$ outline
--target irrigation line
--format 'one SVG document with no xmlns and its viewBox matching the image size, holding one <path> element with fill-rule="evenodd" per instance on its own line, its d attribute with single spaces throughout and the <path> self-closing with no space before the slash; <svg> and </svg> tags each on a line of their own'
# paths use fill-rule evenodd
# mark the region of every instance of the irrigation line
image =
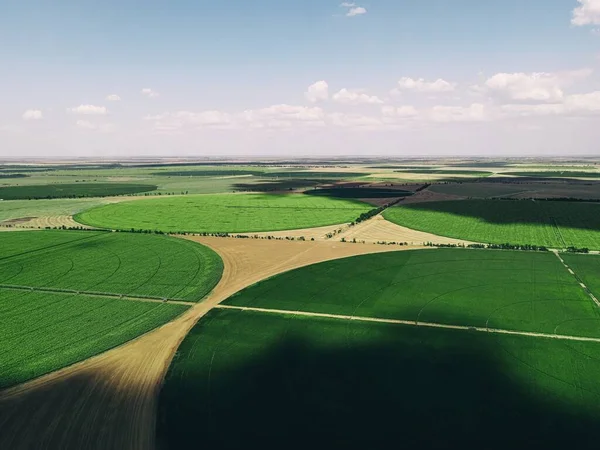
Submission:
<svg viewBox="0 0 600 450">
<path fill-rule="evenodd" d="M 600 338 L 574 336 L 544 333 L 520 331 L 490 328 L 435 323 L 392 319 L 343 315 L 297 311 L 271 309 L 251 307 L 243 307 L 227 305 L 217 305 L 213 308 L 276 314 L 293 315 L 344 320 L 353 320 L 363 322 L 371 322 L 422 327 L 457 330 L 466 331 L 474 331 L 495 334 L 515 335 L 533 337 L 571 341 L 592 342 L 600 343 Z"/>
<path fill-rule="evenodd" d="M 110 293 L 87 291 L 82 291 L 66 289 L 13 285 L 8 285 L 0 284 L 0 289 L 4 289 L 46 293 L 73 294 L 91 297 L 112 298 L 133 301 L 139 301 L 148 302 L 178 304 L 191 306 L 198 303 L 177 299 L 157 297 L 148 297 L 133 295 L 129 295 L 114 293 Z"/>
<path fill-rule="evenodd" d="M 600 307 L 600 301 L 596 297 L 589 289 L 582 280 L 572 269 L 563 259 L 558 252 L 554 252 L 554 253 L 563 265 L 568 271 L 576 280 L 580 286 L 586 293 L 594 302 L 596 306 Z"/>
</svg>

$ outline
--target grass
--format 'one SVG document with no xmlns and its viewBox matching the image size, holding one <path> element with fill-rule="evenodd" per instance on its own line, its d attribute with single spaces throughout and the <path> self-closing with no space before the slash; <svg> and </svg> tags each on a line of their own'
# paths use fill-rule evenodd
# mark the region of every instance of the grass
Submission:
<svg viewBox="0 0 600 450">
<path fill-rule="evenodd" d="M 316 196 L 321 196 L 339 198 L 352 198 L 356 199 L 365 198 L 394 198 L 412 195 L 412 192 L 395 189 L 377 188 L 344 187 L 343 187 L 333 188 L 313 189 L 305 191 L 305 194 Z"/>
<path fill-rule="evenodd" d="M 575 279 L 552 253 L 454 249 L 407 251 L 356 257 L 327 262 L 291 271 L 254 285 L 232 296 L 224 303 L 237 306 L 383 318 L 535 332 L 552 333 L 600 337 L 600 312 Z M 600 258 L 589 257 L 581 264 L 588 264 L 590 269 L 598 268 Z M 595 325 L 597 330 L 590 330 L 590 324 Z"/>
<path fill-rule="evenodd" d="M 269 231 L 315 227 L 350 222 L 369 210 L 371 206 L 356 201 L 301 195 L 235 194 L 237 195 L 212 195 L 176 197 L 125 202 L 98 207 L 78 214 L 74 217 L 79 223 L 114 229 L 155 229 L 167 232 L 240 232 Z"/>
<path fill-rule="evenodd" d="M 250 312 L 217 310 L 209 313 L 184 340 L 169 370 L 159 401 L 158 435 L 160 448 L 196 448 L 200 445 L 210 448 L 277 448 L 304 449 L 312 447 L 353 449 L 402 447 L 410 449 L 443 448 L 530 449 L 533 441 L 536 448 L 563 448 L 566 444 L 582 449 L 597 449 L 597 427 L 600 422 L 600 344 L 560 341 L 519 336 L 495 336 L 482 333 L 266 314 Z"/>
<path fill-rule="evenodd" d="M 7 200 L 33 199 L 72 198 L 95 197 L 101 197 L 134 194 L 156 190 L 157 186 L 152 185 L 117 183 L 75 183 L 71 184 L 24 185 L 16 186 L 0 187 L 0 199 Z"/>
<path fill-rule="evenodd" d="M 158 235 L 148 235 L 125 233 L 40 231 L 0 234 L 0 285 L 21 286 L 50 289 L 82 291 L 198 301 L 211 291 L 221 277 L 223 266 L 221 260 L 212 250 L 192 242 Z"/>
<path fill-rule="evenodd" d="M 219 170 L 207 168 L 202 170 L 192 170 L 170 171 L 166 171 L 154 172 L 153 175 L 164 176 L 180 176 L 195 177 L 199 176 L 204 177 L 214 177 L 231 176 L 254 175 L 259 175 L 263 173 L 259 171 L 243 170 Z"/>
<path fill-rule="evenodd" d="M 570 246 L 600 249 L 600 205 L 587 203 L 569 202 L 535 201 L 466 200 L 459 201 L 420 203 L 390 208 L 384 212 L 384 217 L 392 222 L 409 228 L 455 238 L 487 243 L 504 243 L 541 245 L 553 248 L 563 248 Z"/>
<path fill-rule="evenodd" d="M 188 307 L 184 305 L 144 302 L 105 298 L 96 298 L 58 293 L 46 293 L 8 290 L 0 288 L 0 314 L 2 318 L 2 340 L 0 340 L 0 388 L 14 385 L 85 359 L 126 342 L 171 320 L 185 311 Z"/>
<path fill-rule="evenodd" d="M 529 185 L 494 183 L 465 183 L 459 183 L 432 185 L 427 190 L 438 193 L 455 195 L 468 197 L 483 198 L 508 196 L 516 194 L 536 188 L 536 186 Z"/>
</svg>

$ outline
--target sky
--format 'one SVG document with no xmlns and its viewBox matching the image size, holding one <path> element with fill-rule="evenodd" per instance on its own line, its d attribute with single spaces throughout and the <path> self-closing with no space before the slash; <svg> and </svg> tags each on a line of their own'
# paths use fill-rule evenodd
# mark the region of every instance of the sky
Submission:
<svg viewBox="0 0 600 450">
<path fill-rule="evenodd" d="M 130 157 L 315 156 L 600 156 L 600 0 L 370 0 L 351 2 L 324 0 L 118 0 L 53 0 L 1 0 L 0 15 L 0 158 Z"/>
</svg>

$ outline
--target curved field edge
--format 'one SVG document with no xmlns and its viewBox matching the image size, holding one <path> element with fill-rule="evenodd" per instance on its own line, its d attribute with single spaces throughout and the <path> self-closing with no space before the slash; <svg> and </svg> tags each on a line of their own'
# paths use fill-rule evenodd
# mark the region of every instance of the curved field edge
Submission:
<svg viewBox="0 0 600 450">
<path fill-rule="evenodd" d="M 100 231 L 29 231 L 20 233 L 3 233 L 0 237 L 0 287 L 32 288 L 60 292 L 82 293 L 142 298 L 198 301 L 207 295 L 219 281 L 223 272 L 223 263 L 219 255 L 209 248 L 197 243 L 168 236 Z"/>
<path fill-rule="evenodd" d="M 3 325 L 3 339 L 0 358 L 3 370 L 0 376 L 0 390 L 10 388 L 76 364 L 126 344 L 180 317 L 189 309 L 191 305 L 152 303 L 113 299 L 77 300 L 66 294 L 43 294 L 46 299 L 54 300 L 55 306 L 52 311 L 53 321 L 45 326 L 39 324 L 30 334 L 26 330 L 27 326 L 21 321 L 15 325 L 7 321 Z M 97 303 L 99 309 L 104 309 L 103 315 L 99 317 L 95 314 L 83 314 L 75 303 L 85 301 Z M 57 329 L 57 319 L 68 323 L 63 330 Z M 64 303 L 65 309 L 71 309 L 70 313 L 59 310 L 59 303 Z M 4 296 L 6 292 L 0 289 L 0 293 Z M 15 335 L 19 336 L 15 339 L 10 338 Z M 55 300 L 63 296 L 63 300 Z M 83 336 L 90 337 L 84 340 Z"/>
<path fill-rule="evenodd" d="M 216 195 L 209 194 L 189 196 L 142 200 L 97 206 L 80 212 L 74 215 L 74 220 L 84 225 L 115 230 L 150 230 L 171 233 L 183 232 L 188 233 L 243 233 L 277 231 L 283 231 L 337 225 L 351 222 L 357 219 L 361 214 L 373 209 L 371 205 L 356 199 L 344 199 L 313 196 L 306 196 L 302 194 L 230 194 Z M 186 214 L 185 210 L 180 209 L 180 204 L 190 204 L 194 215 Z M 220 199 L 231 202 L 228 204 L 219 204 Z M 143 215 L 149 211 L 159 216 Z M 117 220 L 111 220 L 110 215 L 118 216 Z M 251 204 L 256 200 L 258 205 Z"/>
<path fill-rule="evenodd" d="M 581 202 L 551 201 L 505 200 L 459 200 L 411 204 L 392 207 L 383 212 L 384 218 L 393 223 L 415 230 L 456 239 L 462 239 L 471 241 L 498 244 L 506 243 L 523 245 L 527 244 L 557 248 L 572 246 L 580 248 L 600 249 L 600 212 L 592 208 L 600 209 L 600 205 Z"/>
<path fill-rule="evenodd" d="M 124 300 L 111 293 L 92 295 L 61 290 L 61 281 L 66 282 L 69 271 L 61 275 L 48 274 L 57 286 L 31 288 L 23 286 L 0 285 L 0 310 L 3 338 L 0 342 L 0 389 L 16 385 L 65 368 L 123 345 L 176 319 L 189 309 L 194 303 L 187 304 L 153 301 L 127 296 Z M 178 291 L 185 293 L 190 302 L 203 300 L 219 282 L 223 272 L 223 261 L 215 251 L 199 243 L 168 237 L 99 232 L 49 231 L 31 231 L 0 236 L 0 241 L 14 241 L 4 243 L 0 252 L 0 275 L 10 275 L 13 260 L 20 260 L 18 275 L 32 258 L 39 264 L 39 272 L 35 266 L 32 275 L 40 275 L 44 268 L 56 265 L 61 252 L 73 255 L 82 246 L 92 244 L 93 248 L 106 242 L 105 238 L 117 239 L 116 244 L 133 243 L 135 248 L 142 241 L 176 244 L 176 251 L 181 255 L 183 248 L 202 251 L 203 262 L 211 260 L 209 273 L 205 278 L 203 273 L 199 285 L 191 284 L 197 278 L 181 277 L 184 283 Z M 171 278 L 177 283 L 177 272 L 172 272 Z M 83 273 L 94 273 L 93 266 Z M 105 261 L 94 259 L 97 266 Z M 206 268 L 207 264 L 200 264 L 197 269 Z M 117 268 L 124 268 L 120 259 Z M 31 284 L 36 285 L 36 279 L 31 279 Z M 173 289 L 171 283 L 164 289 Z M 109 266 L 109 272 L 116 273 Z"/>
</svg>

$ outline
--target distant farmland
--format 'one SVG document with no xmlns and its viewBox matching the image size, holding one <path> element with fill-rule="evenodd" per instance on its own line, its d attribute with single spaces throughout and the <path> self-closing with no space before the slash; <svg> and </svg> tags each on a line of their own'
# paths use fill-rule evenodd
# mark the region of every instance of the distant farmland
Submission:
<svg viewBox="0 0 600 450">
<path fill-rule="evenodd" d="M 209 249 L 195 243 L 162 236 L 121 233 L 59 231 L 0 233 L 0 313 L 3 323 L 3 338 L 0 344 L 0 388 L 30 379 L 89 357 L 125 342 L 171 320 L 186 310 L 191 305 L 160 302 L 163 297 L 197 302 L 209 292 L 220 279 L 222 263 L 219 257 Z"/>
<path fill-rule="evenodd" d="M 230 298 L 223 307 L 212 311 L 195 326 L 183 342 L 169 370 L 160 398 L 158 428 L 160 445 L 166 448 L 187 448 L 197 443 L 196 423 L 203 423 L 202 444 L 216 448 L 264 447 L 273 449 L 283 441 L 289 449 L 305 449 L 317 441 L 325 447 L 354 449 L 394 447 L 400 435 L 404 444 L 411 448 L 425 444 L 429 448 L 459 448 L 466 442 L 479 442 L 485 449 L 527 448 L 531 443 L 525 436 L 535 436 L 536 445 L 555 449 L 555 442 L 569 442 L 580 448 L 594 448 L 597 440 L 594 426 L 600 419 L 600 393 L 596 387 L 600 371 L 600 341 L 586 341 L 586 336 L 600 336 L 598 307 L 553 253 L 445 249 L 385 253 L 332 261 L 294 270 L 253 285 Z M 578 263 L 594 272 L 599 257 L 586 255 Z M 364 319 L 406 319 L 403 324 L 368 321 Z M 486 333 L 487 327 L 505 329 L 514 333 Z M 326 317 L 310 316 L 314 312 L 333 315 Z M 554 333 L 568 337 L 556 340 Z"/>
<path fill-rule="evenodd" d="M 555 178 L 600 178 L 600 172 L 582 171 L 516 171 L 512 172 L 505 172 L 501 175 L 512 175 L 526 177 Z"/>
<path fill-rule="evenodd" d="M 126 230 L 130 228 L 157 230 L 168 232 L 243 232 L 285 230 L 338 224 L 353 221 L 361 214 L 370 210 L 371 206 L 359 201 L 309 196 L 301 194 L 290 195 L 241 194 L 239 195 L 203 195 L 143 200 L 132 202 L 125 202 L 97 207 L 78 214 L 74 217 L 80 223 L 101 227 Z"/>
<path fill-rule="evenodd" d="M 0 187 L 0 199 L 7 200 L 30 199 L 78 198 L 89 197 L 100 197 L 133 194 L 156 190 L 158 186 L 152 185 L 116 183 L 74 183 L 72 184 L 63 184 L 29 185 Z"/>
<path fill-rule="evenodd" d="M 523 200 L 517 201 L 483 200 L 467 200 L 463 201 L 436 202 L 413 204 L 390 208 L 383 213 L 387 220 L 409 228 L 449 237 L 487 243 L 508 243 L 541 245 L 553 248 L 564 248 L 571 246 L 582 248 L 600 249 L 600 205 L 592 203 Z"/>
</svg>

